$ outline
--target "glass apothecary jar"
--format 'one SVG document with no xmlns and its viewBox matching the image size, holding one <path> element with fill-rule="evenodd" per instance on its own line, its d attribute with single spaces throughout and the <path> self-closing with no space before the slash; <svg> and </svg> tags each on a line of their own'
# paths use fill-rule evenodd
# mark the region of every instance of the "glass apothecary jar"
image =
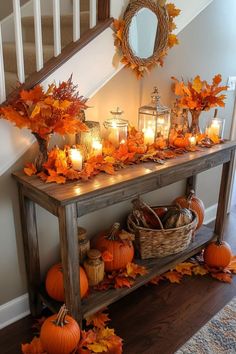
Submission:
<svg viewBox="0 0 236 354">
<path fill-rule="evenodd" d="M 150 144 L 154 143 L 155 139 L 159 137 L 163 137 L 164 139 L 168 139 L 170 127 L 170 109 L 167 107 L 161 104 L 159 92 L 157 87 L 154 87 L 154 90 L 151 95 L 151 102 L 147 105 L 143 106 L 139 108 L 139 116 L 138 123 L 139 131 L 142 131 L 144 134 L 144 139 L 146 144 Z"/>
<path fill-rule="evenodd" d="M 127 141 L 128 131 L 128 121 L 124 119 L 121 118 L 123 111 L 121 111 L 118 107 L 116 111 L 111 111 L 110 113 L 112 114 L 112 118 L 108 119 L 104 122 L 104 126 L 106 129 L 106 139 L 112 143 L 116 148 L 119 147 L 120 143 L 123 143 Z"/>
</svg>

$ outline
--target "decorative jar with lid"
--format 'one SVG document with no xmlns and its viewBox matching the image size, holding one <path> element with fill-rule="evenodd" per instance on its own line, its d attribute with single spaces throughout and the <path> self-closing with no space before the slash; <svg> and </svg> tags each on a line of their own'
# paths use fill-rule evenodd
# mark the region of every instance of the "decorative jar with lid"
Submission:
<svg viewBox="0 0 236 354">
<path fill-rule="evenodd" d="M 99 250 L 95 249 L 90 249 L 87 253 L 88 258 L 85 260 L 84 265 L 85 270 L 88 277 L 89 283 L 90 286 L 94 286 L 98 284 L 103 280 L 104 276 L 104 263 L 102 259 L 101 258 L 101 253 Z"/>
<path fill-rule="evenodd" d="M 116 111 L 112 111 L 109 113 L 111 113 L 113 117 L 109 119 L 107 119 L 104 123 L 105 128 L 107 129 L 106 136 L 107 140 L 111 142 L 116 148 L 119 147 L 120 143 L 123 143 L 127 141 L 128 129 L 128 121 L 124 119 L 120 118 L 123 113 L 118 107 Z"/>
</svg>

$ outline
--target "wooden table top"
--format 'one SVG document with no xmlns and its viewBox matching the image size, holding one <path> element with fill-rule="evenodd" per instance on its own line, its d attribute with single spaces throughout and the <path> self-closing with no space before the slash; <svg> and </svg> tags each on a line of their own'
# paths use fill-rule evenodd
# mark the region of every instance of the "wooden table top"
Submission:
<svg viewBox="0 0 236 354">
<path fill-rule="evenodd" d="M 87 181 L 82 181 L 68 182 L 63 185 L 59 185 L 52 183 L 47 184 L 42 181 L 36 176 L 29 177 L 22 171 L 13 173 L 13 176 L 17 181 L 28 189 L 37 191 L 37 195 L 47 196 L 54 203 L 58 205 L 65 205 L 74 202 L 82 202 L 89 199 L 91 204 L 91 198 L 97 198 L 105 193 L 114 193 L 119 190 L 121 192 L 133 185 L 136 185 L 134 195 L 139 189 L 141 194 L 161 187 L 190 176 L 204 171 L 210 168 L 221 164 L 230 160 L 232 151 L 236 149 L 236 141 L 232 141 L 209 148 L 201 148 L 200 151 L 186 153 L 177 157 L 166 161 L 163 165 L 151 162 L 141 163 L 137 165 L 133 165 L 118 171 L 113 175 L 102 173 Z"/>
</svg>

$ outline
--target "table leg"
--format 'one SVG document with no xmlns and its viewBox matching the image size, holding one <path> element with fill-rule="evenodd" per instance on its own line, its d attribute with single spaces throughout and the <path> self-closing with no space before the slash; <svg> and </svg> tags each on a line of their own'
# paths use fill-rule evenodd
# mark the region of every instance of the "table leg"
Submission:
<svg viewBox="0 0 236 354">
<path fill-rule="evenodd" d="M 65 302 L 68 309 L 71 315 L 81 324 L 82 320 L 81 302 L 80 293 L 79 268 L 79 260 L 77 228 L 77 217 L 76 204 L 71 204 L 59 208 L 59 221 L 60 239 L 61 255 L 63 271 L 64 282 L 65 296 Z"/>
<path fill-rule="evenodd" d="M 26 269 L 26 272 L 28 284 L 29 301 L 31 314 L 34 316 L 40 315 L 42 308 L 42 304 L 39 295 L 39 290 L 41 281 L 39 253 L 38 240 L 36 217 L 35 203 L 29 199 L 24 195 L 24 190 L 23 186 L 19 185 L 19 197 L 21 218 L 22 232 L 24 249 Z"/>
<path fill-rule="evenodd" d="M 225 220 L 227 215 L 227 211 L 229 198 L 232 176 L 234 161 L 235 150 L 231 154 L 231 159 L 223 165 L 220 190 L 219 195 L 217 213 L 215 225 L 215 232 L 217 235 L 218 241 L 222 241 L 224 232 Z"/>
<path fill-rule="evenodd" d="M 186 186 L 186 195 L 188 196 L 191 190 L 194 190 L 196 193 L 196 175 L 194 175 L 192 176 L 188 178 L 187 177 Z"/>
</svg>

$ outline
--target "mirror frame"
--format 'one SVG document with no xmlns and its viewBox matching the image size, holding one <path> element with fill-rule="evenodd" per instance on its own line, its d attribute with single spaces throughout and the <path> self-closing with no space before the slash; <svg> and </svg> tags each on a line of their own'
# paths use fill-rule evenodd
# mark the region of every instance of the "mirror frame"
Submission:
<svg viewBox="0 0 236 354">
<path fill-rule="evenodd" d="M 161 55 L 166 48 L 168 43 L 169 27 L 168 19 L 168 15 L 165 6 L 161 6 L 156 2 L 155 4 L 153 0 L 136 0 L 130 2 L 124 14 L 124 25 L 122 47 L 122 51 L 132 65 L 133 64 L 145 67 L 149 65 L 156 64 Z M 130 26 L 133 18 L 139 10 L 144 9 L 142 8 L 147 8 L 156 14 L 158 21 L 158 36 L 156 36 L 154 51 L 153 55 L 147 58 L 141 58 L 135 55 L 130 45 L 129 40 L 129 36 Z"/>
</svg>

